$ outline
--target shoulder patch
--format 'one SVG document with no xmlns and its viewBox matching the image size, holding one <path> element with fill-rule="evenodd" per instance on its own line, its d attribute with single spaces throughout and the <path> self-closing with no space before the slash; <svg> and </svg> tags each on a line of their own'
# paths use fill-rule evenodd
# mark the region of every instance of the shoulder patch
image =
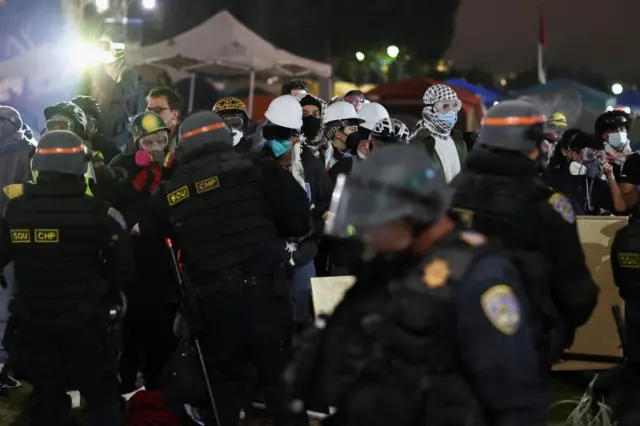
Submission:
<svg viewBox="0 0 640 426">
<path fill-rule="evenodd" d="M 190 194 L 189 188 L 185 185 L 167 194 L 167 199 L 169 206 L 173 206 L 189 198 Z"/>
<path fill-rule="evenodd" d="M 215 189 L 220 186 L 218 176 L 214 176 L 198 181 L 195 184 L 196 192 L 199 194 L 205 193 Z"/>
<path fill-rule="evenodd" d="M 486 316 L 494 327 L 501 332 L 507 335 L 513 335 L 518 330 L 521 320 L 521 312 L 519 304 L 512 290 L 508 285 L 496 285 L 485 291 L 481 297 L 481 305 Z"/>
<path fill-rule="evenodd" d="M 436 258 L 426 265 L 423 271 L 422 281 L 427 287 L 432 288 L 442 287 L 447 281 L 451 273 L 449 263 L 445 260 L 440 258 Z"/>
<path fill-rule="evenodd" d="M 473 224 L 475 212 L 472 210 L 460 208 L 453 208 L 454 213 L 456 213 L 458 217 L 466 226 L 471 227 L 473 226 Z"/>
<path fill-rule="evenodd" d="M 636 253 L 618 253 L 617 258 L 618 266 L 623 268 L 638 269 L 640 268 L 640 254 Z"/>
<path fill-rule="evenodd" d="M 112 207 L 111 206 L 108 210 L 107 214 L 111 217 L 125 230 L 127 229 L 127 225 L 125 220 L 121 213 L 116 209 Z"/>
<path fill-rule="evenodd" d="M 563 194 L 559 193 L 555 193 L 547 200 L 553 209 L 561 215 L 564 220 L 572 224 L 575 223 L 575 212 L 570 202 Z"/>
<path fill-rule="evenodd" d="M 31 241 L 31 234 L 29 229 L 10 229 L 11 241 L 11 242 L 15 244 L 24 243 L 30 243 Z"/>
<path fill-rule="evenodd" d="M 24 192 L 24 188 L 23 184 L 11 184 L 4 187 L 3 191 L 5 194 L 9 199 L 13 199 L 22 196 Z"/>
<path fill-rule="evenodd" d="M 459 234 L 461 240 L 474 247 L 478 247 L 486 244 L 487 240 L 485 236 L 477 232 L 471 231 L 464 231 Z"/>
</svg>

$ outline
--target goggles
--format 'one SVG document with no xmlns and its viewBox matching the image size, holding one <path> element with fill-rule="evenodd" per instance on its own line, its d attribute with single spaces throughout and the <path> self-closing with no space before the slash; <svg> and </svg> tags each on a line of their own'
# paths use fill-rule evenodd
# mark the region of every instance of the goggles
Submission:
<svg viewBox="0 0 640 426">
<path fill-rule="evenodd" d="M 138 141 L 139 147 L 146 151 L 162 151 L 167 145 L 169 141 L 169 137 L 165 131 L 154 133 L 142 136 Z"/>
<path fill-rule="evenodd" d="M 458 99 L 454 99 L 450 100 L 446 100 L 438 101 L 432 104 L 426 104 L 432 107 L 434 111 L 438 114 L 443 114 L 451 112 L 455 112 L 456 113 L 460 111 L 462 107 L 462 102 Z"/>
<path fill-rule="evenodd" d="M 66 130 L 71 130 L 71 127 L 69 121 L 65 120 L 57 119 L 46 120 L 45 126 L 47 131 Z"/>
<path fill-rule="evenodd" d="M 239 115 L 229 115 L 221 117 L 225 123 L 230 129 L 237 130 L 243 130 L 244 128 L 244 119 Z"/>
</svg>

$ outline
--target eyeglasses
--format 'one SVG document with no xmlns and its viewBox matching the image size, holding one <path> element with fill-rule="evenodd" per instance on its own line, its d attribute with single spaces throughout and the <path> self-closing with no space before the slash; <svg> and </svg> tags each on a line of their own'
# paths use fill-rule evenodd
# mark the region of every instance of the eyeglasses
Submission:
<svg viewBox="0 0 640 426">
<path fill-rule="evenodd" d="M 440 114 L 444 114 L 450 112 L 456 112 L 456 113 L 460 111 L 462 107 L 462 102 L 456 98 L 452 100 L 443 100 L 436 102 L 432 104 L 426 104 L 432 107 L 436 113 Z"/>
<path fill-rule="evenodd" d="M 149 107 L 148 106 L 147 111 L 155 112 L 153 113 L 159 114 L 162 112 L 171 109 L 168 107 Z"/>
</svg>

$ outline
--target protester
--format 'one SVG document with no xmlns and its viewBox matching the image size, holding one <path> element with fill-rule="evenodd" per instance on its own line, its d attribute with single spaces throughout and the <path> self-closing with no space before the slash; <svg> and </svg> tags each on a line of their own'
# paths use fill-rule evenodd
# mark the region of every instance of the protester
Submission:
<svg viewBox="0 0 640 426">
<path fill-rule="evenodd" d="M 151 89 L 146 99 L 147 103 L 146 109 L 159 115 L 164 121 L 170 132 L 170 142 L 168 146 L 168 151 L 173 152 L 177 146 L 178 142 L 178 136 L 177 131 L 179 127 L 183 105 L 183 99 L 177 92 L 167 86 L 162 86 Z"/>
</svg>

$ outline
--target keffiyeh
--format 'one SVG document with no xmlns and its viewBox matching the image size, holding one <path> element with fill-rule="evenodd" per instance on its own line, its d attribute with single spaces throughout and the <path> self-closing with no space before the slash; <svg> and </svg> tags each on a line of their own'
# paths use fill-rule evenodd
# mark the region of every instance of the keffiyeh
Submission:
<svg viewBox="0 0 640 426">
<path fill-rule="evenodd" d="M 434 106 L 437 102 L 449 100 L 459 100 L 458 96 L 452 88 L 446 85 L 441 84 L 437 84 L 429 87 L 425 92 L 423 99 L 424 106 L 422 113 L 422 118 L 417 124 L 411 137 L 412 138 L 421 130 L 426 128 L 431 133 L 445 138 L 450 136 L 453 125 L 445 122 L 438 117 L 438 113 L 435 111 Z"/>
</svg>

